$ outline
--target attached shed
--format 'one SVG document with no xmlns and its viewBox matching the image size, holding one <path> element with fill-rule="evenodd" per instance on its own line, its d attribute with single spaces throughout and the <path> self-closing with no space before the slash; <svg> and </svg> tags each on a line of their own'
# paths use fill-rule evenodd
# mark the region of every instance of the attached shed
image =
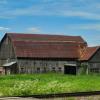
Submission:
<svg viewBox="0 0 100 100">
<path fill-rule="evenodd" d="M 100 47 L 98 46 L 94 47 L 87 47 L 84 53 L 83 54 L 83 55 L 80 60 L 81 60 L 81 64 L 86 65 L 88 69 L 86 70 L 88 70 L 87 73 L 87 74 L 92 73 L 100 73 Z"/>
<path fill-rule="evenodd" d="M 6 64 L 2 65 L 5 71 L 5 74 L 9 74 L 7 75 L 12 74 L 16 74 L 18 70 L 17 69 L 17 62 L 10 62 L 8 63 L 4 63 Z"/>
</svg>

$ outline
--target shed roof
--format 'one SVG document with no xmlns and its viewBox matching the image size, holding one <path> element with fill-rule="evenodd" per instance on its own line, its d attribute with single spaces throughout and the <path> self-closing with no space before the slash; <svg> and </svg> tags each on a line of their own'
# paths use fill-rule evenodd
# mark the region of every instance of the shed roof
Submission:
<svg viewBox="0 0 100 100">
<path fill-rule="evenodd" d="M 86 61 L 90 59 L 96 52 L 100 47 L 98 46 L 94 47 L 88 47 L 84 50 L 83 54 L 80 58 L 81 61 Z"/>
<path fill-rule="evenodd" d="M 15 64 L 17 62 L 15 61 L 7 63 L 6 62 L 3 66 L 3 67 L 7 67 Z"/>
</svg>

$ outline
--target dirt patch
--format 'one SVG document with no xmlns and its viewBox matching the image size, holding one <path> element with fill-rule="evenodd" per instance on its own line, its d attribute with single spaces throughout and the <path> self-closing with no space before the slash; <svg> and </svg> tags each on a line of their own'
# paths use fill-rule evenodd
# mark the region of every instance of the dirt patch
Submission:
<svg viewBox="0 0 100 100">
<path fill-rule="evenodd" d="M 0 98 L 0 100 L 100 100 L 100 95 L 96 95 L 92 96 L 88 96 L 84 97 L 85 96 L 79 97 L 71 97 L 57 98 L 52 98 L 46 99 L 48 98 L 44 99 L 38 99 L 30 97 L 20 98 L 22 97 L 8 97 Z"/>
<path fill-rule="evenodd" d="M 41 99 L 44 100 L 100 100 L 100 95 L 96 95 L 92 96 L 87 96 L 83 97 L 85 96 L 77 97 L 70 97 L 58 98 L 45 99 Z"/>
</svg>

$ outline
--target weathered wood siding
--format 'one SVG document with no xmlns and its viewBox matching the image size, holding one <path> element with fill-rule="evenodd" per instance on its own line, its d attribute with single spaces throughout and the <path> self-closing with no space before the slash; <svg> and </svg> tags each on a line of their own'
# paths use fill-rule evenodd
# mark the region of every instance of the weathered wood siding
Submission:
<svg viewBox="0 0 100 100">
<path fill-rule="evenodd" d="M 64 66 L 67 62 L 67 64 L 70 63 L 74 64 L 77 62 L 73 61 L 67 61 L 53 60 L 36 60 L 32 59 L 34 60 L 30 59 L 18 59 L 19 73 L 38 73 L 51 72 L 49 71 L 54 72 L 52 71 L 57 72 L 62 72 L 63 74 L 64 70 Z"/>
<path fill-rule="evenodd" d="M 1 43 L 0 50 L 0 66 L 1 66 L 6 63 L 9 62 L 14 61 L 15 60 L 15 56 L 13 47 L 11 41 L 8 37 L 5 37 L 4 41 Z"/>
<path fill-rule="evenodd" d="M 95 54 L 89 61 L 88 63 L 89 65 L 89 72 L 91 72 L 100 73 L 100 48 Z"/>
<path fill-rule="evenodd" d="M 100 48 L 95 54 L 89 61 L 90 62 L 95 62 L 100 63 Z"/>
</svg>

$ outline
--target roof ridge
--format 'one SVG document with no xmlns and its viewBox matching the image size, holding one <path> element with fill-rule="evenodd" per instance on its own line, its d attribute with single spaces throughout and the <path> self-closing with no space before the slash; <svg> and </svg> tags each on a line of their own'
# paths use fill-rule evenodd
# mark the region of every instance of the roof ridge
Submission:
<svg viewBox="0 0 100 100">
<path fill-rule="evenodd" d="M 100 48 L 100 46 L 90 46 L 92 47 L 87 47 L 90 48 Z"/>
<path fill-rule="evenodd" d="M 5 33 L 9 35 L 9 34 L 14 35 L 14 34 L 23 35 L 33 35 L 31 34 L 36 35 L 43 35 L 54 36 L 58 36 L 71 37 L 80 37 L 81 39 L 81 36 L 77 35 L 78 36 L 66 35 L 54 34 L 47 33 L 49 34 L 41 33 L 43 34 L 39 33 L 40 34 L 32 33 L 18 33 L 14 32 L 10 33 L 9 32 Z"/>
<path fill-rule="evenodd" d="M 59 35 L 45 34 L 24 34 L 20 33 L 22 34 L 18 33 L 20 34 L 16 33 L 15 34 L 13 33 L 5 33 L 13 40 L 23 40 L 27 41 L 25 40 L 30 41 L 28 40 L 35 41 L 53 41 L 51 42 L 59 41 L 57 42 L 61 41 L 66 42 L 81 43 L 85 43 L 84 44 L 86 43 L 82 37 L 80 36 L 73 36 L 63 35 Z"/>
</svg>

